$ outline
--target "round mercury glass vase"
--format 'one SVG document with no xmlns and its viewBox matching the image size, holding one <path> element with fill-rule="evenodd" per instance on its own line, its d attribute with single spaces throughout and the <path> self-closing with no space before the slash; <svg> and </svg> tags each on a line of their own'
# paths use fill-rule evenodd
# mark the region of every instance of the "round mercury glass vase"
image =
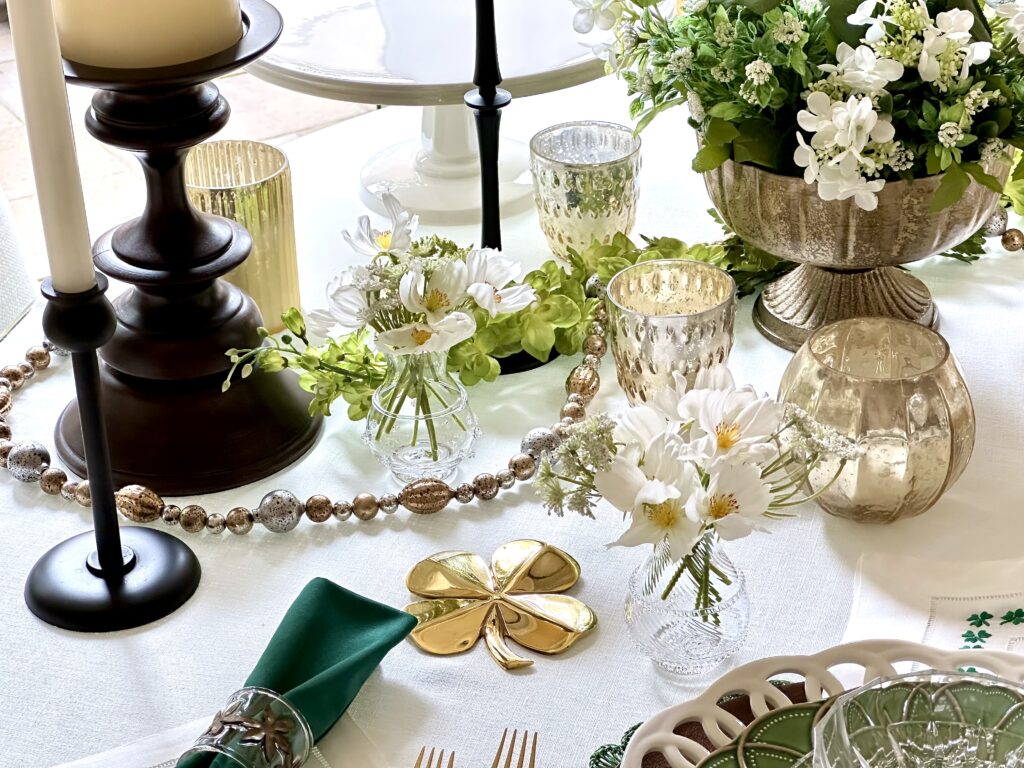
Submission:
<svg viewBox="0 0 1024 768">
<path fill-rule="evenodd" d="M 645 403 L 658 388 L 675 387 L 675 374 L 683 374 L 691 387 L 701 371 L 726 362 L 732 346 L 736 305 L 736 283 L 725 271 L 707 263 L 678 259 L 644 261 L 622 270 L 609 281 L 606 293 L 609 337 L 619 384 L 633 405 Z"/>
<path fill-rule="evenodd" d="M 852 439 L 863 453 L 841 465 L 839 458 L 826 456 L 814 468 L 808 478 L 809 492 L 823 491 L 815 501 L 829 513 L 858 521 L 886 523 L 920 514 L 929 509 L 962 474 L 972 454 L 975 436 L 975 416 L 971 399 L 959 367 L 945 340 L 936 332 L 912 322 L 879 317 L 844 320 L 817 330 L 794 356 L 782 378 L 778 400 L 802 409 L 818 422 Z"/>
<path fill-rule="evenodd" d="M 594 240 L 606 245 L 617 232 L 629 233 L 634 226 L 639 192 L 640 140 L 629 127 L 594 120 L 559 124 L 543 130 L 534 136 L 530 145 L 535 200 L 541 226 L 555 255 L 565 259 L 569 248 L 583 252 Z"/>
<path fill-rule="evenodd" d="M 629 580 L 625 609 L 625 619 L 632 640 L 639 650 L 666 671 L 679 675 L 700 675 L 712 670 L 735 653 L 745 640 L 749 623 L 750 603 L 743 575 L 724 552 L 721 541 L 714 533 L 707 533 L 696 548 L 710 550 L 712 571 L 720 573 L 728 582 L 712 574 L 710 584 L 721 598 L 709 609 L 696 609 L 696 583 L 686 574 L 679 575 L 679 563 L 672 562 L 665 566 L 657 551 L 636 569 Z M 674 587 L 666 594 L 667 588 L 674 582 Z"/>
<path fill-rule="evenodd" d="M 1019 768 L 1024 765 L 1024 737 L 1020 729 L 1020 713 L 1024 706 L 1024 686 L 985 674 L 926 671 L 876 680 L 839 698 L 815 727 L 813 757 L 809 765 L 815 768 L 953 768 Z"/>
<path fill-rule="evenodd" d="M 837 320 L 865 316 L 888 316 L 937 328 L 938 314 L 925 283 L 898 267 L 940 253 L 966 240 L 985 224 L 999 204 L 999 194 L 973 181 L 956 202 L 940 212 L 931 211 L 930 203 L 943 178 L 943 174 L 907 181 L 889 181 L 879 193 L 877 209 L 868 212 L 858 207 L 854 199 L 822 201 L 815 185 L 807 185 L 802 177 L 784 176 L 730 160 L 704 175 L 707 190 L 722 219 L 740 238 L 774 255 L 801 265 L 767 286 L 755 303 L 754 322 L 763 335 L 784 348 L 796 350 L 814 330 Z M 984 170 L 1004 185 L 1010 170 L 1009 158 L 983 163 Z"/>
<path fill-rule="evenodd" d="M 480 433 L 477 419 L 470 406 L 466 390 L 447 370 L 447 351 L 387 356 L 387 371 L 384 383 L 374 392 L 362 439 L 377 457 L 400 480 L 406 483 L 424 477 L 448 479 L 462 462 L 473 455 L 475 442 Z"/>
</svg>

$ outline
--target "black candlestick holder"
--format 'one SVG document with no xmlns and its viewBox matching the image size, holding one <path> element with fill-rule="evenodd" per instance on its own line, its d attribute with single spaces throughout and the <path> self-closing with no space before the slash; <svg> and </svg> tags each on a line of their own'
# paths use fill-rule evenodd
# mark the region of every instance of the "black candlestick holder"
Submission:
<svg viewBox="0 0 1024 768">
<path fill-rule="evenodd" d="M 86 118 L 87 130 L 101 142 L 133 152 L 141 162 L 147 186 L 147 204 L 141 216 L 101 236 L 94 246 L 94 261 L 102 273 L 135 286 L 114 301 L 119 324 L 113 337 L 101 350 L 100 395 L 107 419 L 113 478 L 117 485 L 140 483 L 163 495 L 182 495 L 226 489 L 252 482 L 289 465 L 311 448 L 319 433 L 323 419 L 308 414 L 309 397 L 293 378 L 257 372 L 222 394 L 221 387 L 230 367 L 226 349 L 258 347 L 262 318 L 252 298 L 220 278 L 247 258 L 253 243 L 242 225 L 195 211 L 186 195 L 183 164 L 191 147 L 215 135 L 227 122 L 231 109 L 211 80 L 253 61 L 272 47 L 284 29 L 280 14 L 265 0 L 242 0 L 244 35 L 235 46 L 209 57 L 179 65 L 146 69 L 108 69 L 64 61 L 68 82 L 98 88 Z M 73 401 L 62 415 L 55 434 L 58 454 L 73 471 L 82 475 L 87 461 L 80 407 Z"/>
<path fill-rule="evenodd" d="M 481 247 L 501 249 L 499 149 L 501 110 L 513 101 L 510 93 L 497 87 L 502 81 L 498 61 L 494 9 L 493 0 L 477 0 L 476 15 L 476 66 L 473 83 L 478 87 L 465 95 L 465 103 L 474 113 L 478 136 L 481 169 L 482 207 L 482 224 Z"/>
<path fill-rule="evenodd" d="M 170 613 L 188 600 L 198 587 L 202 571 L 194 554 L 182 541 L 162 531 L 138 527 L 119 528 L 101 398 L 101 380 L 96 350 L 113 338 L 118 321 L 113 308 L 104 296 L 108 281 L 99 274 L 97 286 L 87 292 L 70 294 L 57 292 L 48 279 L 41 290 L 48 301 L 42 320 L 47 339 L 71 353 L 90 489 L 94 530 L 74 537 L 54 547 L 35 564 L 27 579 L 25 598 L 30 610 L 47 623 L 75 631 L 101 632 L 125 629 L 149 623 Z"/>
</svg>

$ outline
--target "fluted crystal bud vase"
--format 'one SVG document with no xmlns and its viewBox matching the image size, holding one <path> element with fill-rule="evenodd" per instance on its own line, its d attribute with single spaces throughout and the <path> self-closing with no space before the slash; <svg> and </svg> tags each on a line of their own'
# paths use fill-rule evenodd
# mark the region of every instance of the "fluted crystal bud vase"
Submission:
<svg viewBox="0 0 1024 768">
<path fill-rule="evenodd" d="M 479 433 L 478 421 L 469 404 L 466 389 L 447 371 L 447 351 L 389 356 L 386 379 L 373 395 L 364 433 L 364 440 L 376 456 L 401 481 L 408 482 L 424 477 L 448 479 L 463 460 L 473 455 L 474 445 Z"/>
<path fill-rule="evenodd" d="M 707 553 L 707 569 L 697 567 L 698 576 L 681 568 L 678 561 L 665 563 L 657 550 L 631 575 L 625 606 L 626 623 L 632 639 L 640 651 L 665 670 L 678 675 L 699 675 L 709 671 L 731 656 L 742 646 L 747 634 L 750 611 L 749 599 L 743 575 L 727 556 L 717 535 L 711 531 L 696 545 L 693 556 L 698 563 L 703 563 Z M 707 581 L 709 599 L 700 599 L 700 581 Z"/>
</svg>

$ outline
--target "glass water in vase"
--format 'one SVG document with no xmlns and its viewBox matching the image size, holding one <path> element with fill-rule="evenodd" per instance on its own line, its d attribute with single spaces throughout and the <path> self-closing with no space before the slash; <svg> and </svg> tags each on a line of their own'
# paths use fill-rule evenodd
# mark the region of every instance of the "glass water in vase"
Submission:
<svg viewBox="0 0 1024 768">
<path fill-rule="evenodd" d="M 693 568 L 685 568 L 680 561 L 668 559 L 660 548 L 635 570 L 629 581 L 625 609 L 626 623 L 633 641 L 640 651 L 665 670 L 677 675 L 701 675 L 713 669 L 736 652 L 745 640 L 749 623 L 750 605 L 743 575 L 727 556 L 717 535 L 710 531 L 696 545 L 691 556 Z M 706 601 L 700 599 L 702 581 L 707 584 Z"/>
<path fill-rule="evenodd" d="M 431 477 L 445 480 L 452 476 L 461 462 L 473 455 L 475 442 L 480 433 L 477 419 L 469 404 L 466 390 L 447 370 L 447 351 L 389 355 L 385 382 L 374 392 L 364 434 L 364 440 L 376 456 L 401 481 L 407 483 L 423 477 Z"/>
</svg>

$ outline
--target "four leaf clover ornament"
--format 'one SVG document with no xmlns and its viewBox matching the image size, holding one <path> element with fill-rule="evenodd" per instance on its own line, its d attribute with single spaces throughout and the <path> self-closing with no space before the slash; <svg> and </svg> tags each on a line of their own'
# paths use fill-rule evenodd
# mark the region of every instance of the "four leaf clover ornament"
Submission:
<svg viewBox="0 0 1024 768">
<path fill-rule="evenodd" d="M 506 644 L 508 638 L 529 649 L 547 654 L 562 653 L 597 625 L 596 615 L 585 603 L 563 593 L 575 585 L 580 578 L 580 567 L 576 560 L 558 548 L 536 540 L 524 539 L 503 544 L 493 555 L 490 566 L 478 555 L 462 551 L 440 552 L 418 563 L 406 577 L 409 592 L 427 599 L 407 606 L 405 610 L 417 618 L 418 624 L 410 636 L 418 646 L 429 653 L 445 655 L 461 653 L 473 647 L 482 634 L 493 659 L 506 670 L 530 666 L 533 661 L 519 656 Z"/>
</svg>

